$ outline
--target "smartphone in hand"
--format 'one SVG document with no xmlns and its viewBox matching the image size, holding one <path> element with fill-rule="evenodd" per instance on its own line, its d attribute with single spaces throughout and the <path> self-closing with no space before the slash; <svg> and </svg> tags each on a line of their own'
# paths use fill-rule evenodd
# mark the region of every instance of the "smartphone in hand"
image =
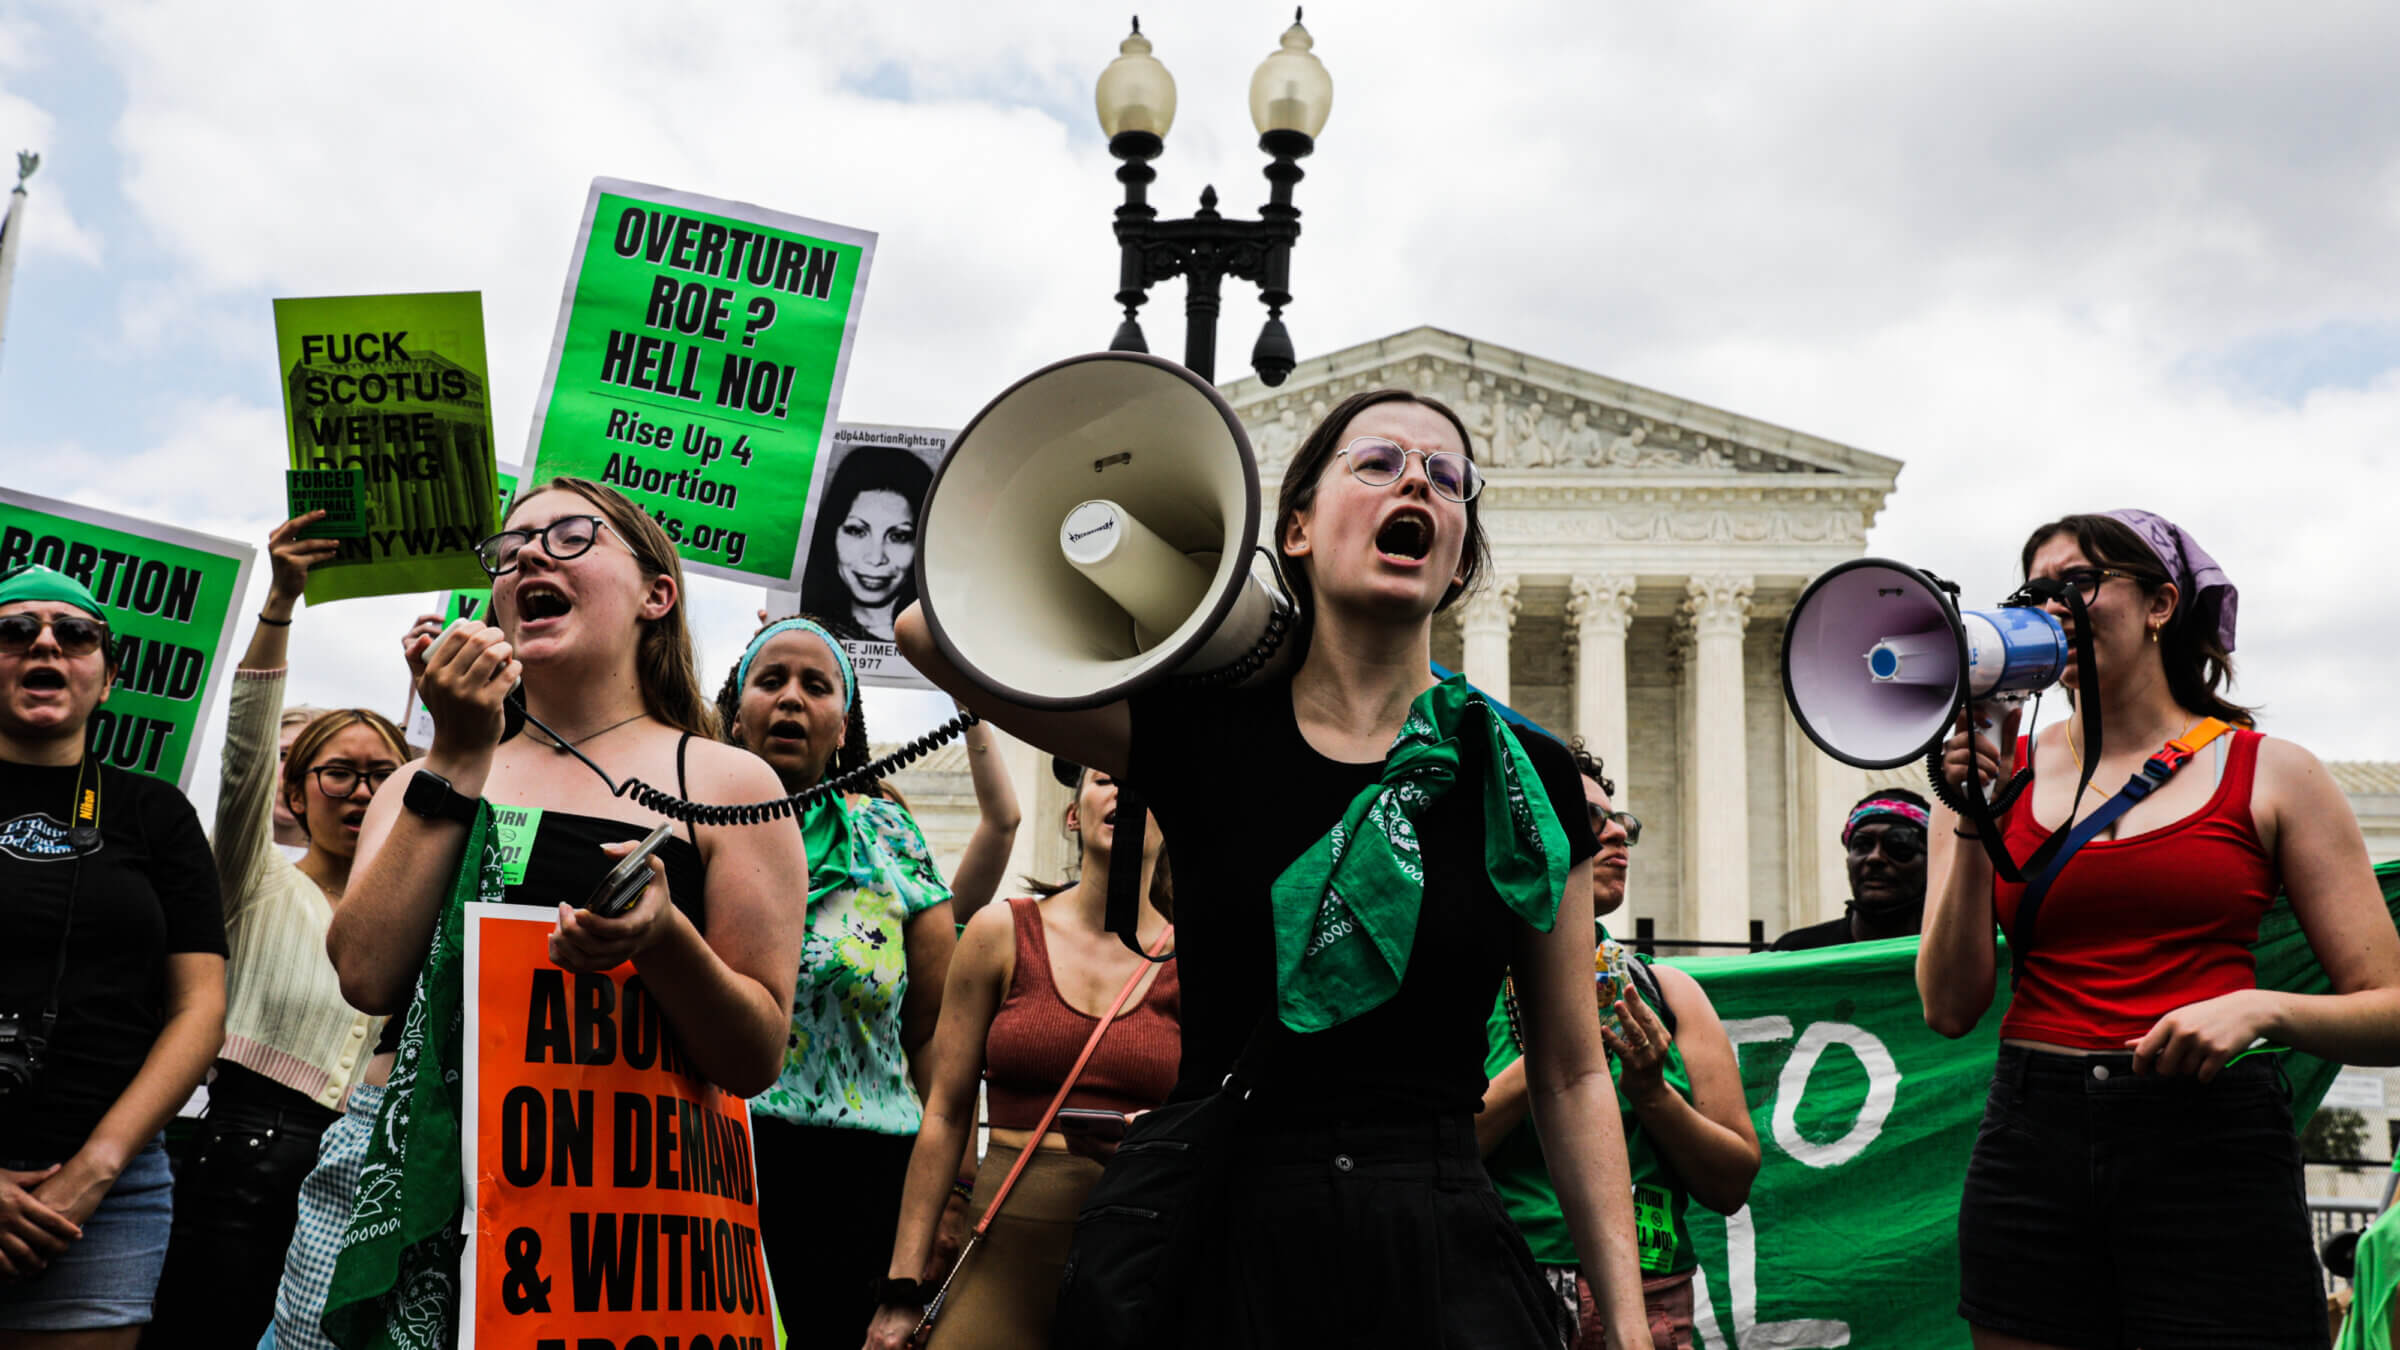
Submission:
<svg viewBox="0 0 2400 1350">
<path fill-rule="evenodd" d="M 1082 1108 L 1062 1108 L 1055 1117 L 1054 1126 L 1060 1133 L 1111 1142 L 1122 1140 L 1128 1127 L 1128 1118 L 1124 1113 L 1100 1109 Z"/>
<path fill-rule="evenodd" d="M 673 822 L 662 822 L 613 868 L 582 906 L 587 911 L 605 917 L 616 917 L 632 909 L 652 878 L 648 860 L 673 833 Z"/>
</svg>

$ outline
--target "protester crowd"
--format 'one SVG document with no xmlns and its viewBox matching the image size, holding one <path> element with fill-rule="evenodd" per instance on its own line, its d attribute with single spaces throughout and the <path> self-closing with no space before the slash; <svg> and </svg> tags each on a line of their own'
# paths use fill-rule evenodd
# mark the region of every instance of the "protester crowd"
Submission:
<svg viewBox="0 0 2400 1350">
<path fill-rule="evenodd" d="M 953 670 L 912 606 L 912 523 L 866 519 L 885 491 L 861 480 L 833 611 L 762 619 L 711 700 L 695 660 L 677 548 L 655 521 L 608 486 L 560 477 L 520 493 L 479 555 L 492 580 L 491 624 L 418 622 L 402 650 L 435 732 L 423 747 L 372 708 L 287 708 L 287 649 L 311 568 L 335 548 L 289 520 L 269 535 L 270 585 L 233 679 L 214 832 L 172 784 L 98 763 L 84 733 L 118 673 L 109 612 L 80 582 L 34 565 L 0 581 L 0 1346 L 365 1345 L 393 1302 L 456 1306 L 459 1188 L 400 1184 L 446 1155 L 417 1085 L 459 1073 L 457 902 L 489 899 L 553 918 L 548 958 L 571 973 L 634 965 L 692 1073 L 750 1103 L 761 1240 L 791 1345 L 896 1350 L 924 1333 L 934 1347 L 1098 1346 L 1153 1306 L 1174 1312 L 1145 1345 L 1693 1345 L 1696 1204 L 1729 1215 L 1749 1202 L 1762 1160 L 1733 1040 L 1698 979 L 1611 936 L 1641 831 L 1593 754 L 1512 724 L 1468 684 L 1428 676 L 1433 617 L 1471 592 L 1486 561 L 1472 436 L 1448 407 L 1395 389 L 1345 400 L 1294 453 L 1269 534 L 1301 611 L 1290 664 L 1241 687 L 1166 687 L 1077 713 L 1005 704 Z M 1852 894 L 1842 918 L 1784 935 L 1779 950 L 1914 936 L 1926 1019 L 1945 1036 L 1969 1035 L 1993 998 L 2003 928 L 2015 977 L 1984 1125 L 1961 1180 L 1962 1313 L 1981 1346 L 2312 1346 L 2326 1343 L 2286 1084 L 2269 1043 L 2364 1065 L 2400 1061 L 2400 950 L 2346 803 L 2305 749 L 2259 734 L 2231 701 L 2232 586 L 2190 536 L 2147 512 L 2068 517 L 2033 532 L 2022 562 L 2041 604 L 2088 627 L 2098 670 L 2065 682 L 2106 709 L 2107 740 L 2085 765 L 2085 710 L 2034 735 L 1954 738 L 1945 795 L 2032 774 L 1993 824 L 2017 858 L 2099 809 L 2161 742 L 2185 747 L 2173 776 L 2072 851 L 2046 898 L 1996 871 L 1974 821 L 1905 789 L 1869 794 L 1842 828 Z M 988 722 L 1055 752 L 1075 870 L 1009 895 L 1003 872 L 1022 812 L 983 723 L 966 730 L 980 824 L 947 879 L 902 794 L 872 766 L 850 642 L 882 638 Z M 2319 995 L 2259 991 L 2246 950 L 2276 895 L 2287 894 L 2331 982 Z M 759 802 L 831 784 L 792 819 L 691 825 L 615 793 L 582 760 L 699 802 Z M 1162 1263 L 1143 1197 L 1178 1150 L 1206 1160 L 1186 1240 Z M 340 1262 L 359 1205 L 388 1203 L 394 1230 L 429 1235 L 359 1281 Z M 539 828 L 497 884 L 468 850 L 490 819 L 478 801 L 539 810 Z M 580 908 L 611 867 L 663 823 L 647 886 L 621 914 Z"/>
</svg>

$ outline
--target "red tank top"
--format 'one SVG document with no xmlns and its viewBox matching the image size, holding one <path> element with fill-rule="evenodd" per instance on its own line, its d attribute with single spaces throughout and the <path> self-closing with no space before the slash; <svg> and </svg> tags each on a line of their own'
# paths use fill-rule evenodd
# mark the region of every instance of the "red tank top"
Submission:
<svg viewBox="0 0 2400 1350">
<path fill-rule="evenodd" d="M 1008 901 L 1015 932 L 1015 964 L 1010 986 L 990 1025 L 985 1053 L 990 1126 L 1028 1131 L 1037 1125 L 1098 1023 L 1098 1017 L 1074 1009 L 1057 991 L 1037 899 L 1018 898 Z M 1161 1106 L 1174 1087 L 1180 1068 L 1180 999 L 1177 963 L 1170 960 L 1112 1022 L 1065 1104 L 1069 1107 L 1134 1112 Z"/>
<path fill-rule="evenodd" d="M 2250 808 L 2260 733 L 2236 728 L 2216 791 L 2204 807 L 2174 824 L 2133 837 L 2089 842 L 2065 866 L 2040 907 L 2037 934 L 2001 1029 L 2002 1036 L 2089 1050 L 2123 1051 L 2176 1007 L 2256 986 L 2251 946 L 2263 915 L 2281 889 L 2278 869 L 2260 842 Z M 2005 838 L 2012 857 L 2026 858 L 2053 833 L 2034 821 L 2029 790 L 2005 819 Z M 1995 911 L 2004 931 L 2012 931 L 2024 887 L 1995 880 Z M 2184 766 L 2183 773 L 2208 772 L 2207 751 Z M 2020 738 L 2020 763 L 2029 754 L 2029 740 Z"/>
</svg>

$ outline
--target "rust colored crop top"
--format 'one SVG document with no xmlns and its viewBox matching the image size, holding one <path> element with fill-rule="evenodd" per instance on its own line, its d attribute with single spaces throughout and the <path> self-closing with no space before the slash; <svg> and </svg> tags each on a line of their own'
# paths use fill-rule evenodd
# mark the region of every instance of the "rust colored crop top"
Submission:
<svg viewBox="0 0 2400 1350">
<path fill-rule="evenodd" d="M 1098 1017 L 1073 1008 L 1057 991 L 1037 899 L 1018 898 L 1008 901 L 1015 932 L 1015 965 L 1009 989 L 995 1014 L 987 1035 L 986 1070 L 990 1126 L 1027 1131 L 1037 1125 L 1098 1023 Z M 1168 960 L 1136 1001 L 1129 1001 L 1103 1037 L 1066 1103 L 1067 1107 L 1128 1112 L 1147 1110 L 1163 1104 L 1176 1083 L 1181 1060 L 1180 997 L 1177 964 Z"/>
<path fill-rule="evenodd" d="M 2261 734 L 2235 729 L 2215 792 L 2201 809 L 2166 827 L 2126 838 L 2089 842 L 2069 860 L 2041 905 L 2037 934 L 2001 1029 L 2002 1036 L 2082 1049 L 2122 1052 L 2165 1014 L 2186 1004 L 2256 987 L 2252 944 L 2261 919 L 2281 889 L 2280 871 L 2261 843 L 2250 808 Z M 2028 791 L 2006 817 L 2004 838 L 2013 857 L 2025 858 L 2053 833 L 2034 822 Z M 1994 905 L 2004 931 L 2012 931 L 2024 887 L 1995 880 Z M 2210 758 L 2205 751 L 2182 771 L 2207 773 Z M 2018 757 L 2023 763 L 2031 747 L 2021 738 Z"/>
</svg>

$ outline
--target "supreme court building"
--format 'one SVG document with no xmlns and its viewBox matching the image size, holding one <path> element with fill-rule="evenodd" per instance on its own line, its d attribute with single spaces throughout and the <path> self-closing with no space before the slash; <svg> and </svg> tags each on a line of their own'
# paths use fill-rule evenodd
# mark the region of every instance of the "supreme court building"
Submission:
<svg viewBox="0 0 2400 1350">
<path fill-rule="evenodd" d="M 1869 786 L 1906 785 L 1925 793 L 1921 766 L 1867 774 L 1819 753 L 1786 712 L 1778 668 L 1784 620 L 1803 587 L 1826 567 L 1863 554 L 1866 533 L 1894 488 L 1900 461 L 1427 326 L 1302 362 L 1280 388 L 1243 378 L 1222 389 L 1249 429 L 1266 498 L 1261 528 L 1270 528 L 1275 489 L 1298 442 L 1345 395 L 1391 385 L 1426 392 L 1455 408 L 1470 427 L 1488 482 L 1479 504 L 1494 559 L 1481 590 L 1437 619 L 1434 658 L 1561 737 L 1581 736 L 1600 753 L 1617 787 L 1616 805 L 1643 820 L 1625 908 L 1610 924 L 1620 935 L 1651 919 L 1658 937 L 1740 942 L 1757 920 L 1767 937 L 1841 912 L 1848 890 L 1839 833 L 1848 808 Z M 954 742 L 896 778 L 945 865 L 954 861 L 976 818 L 962 747 Z M 1025 813 L 1012 872 L 1061 877 L 1074 855 L 1057 826 L 1067 798 L 1036 753 L 1001 738 Z M 2380 860 L 2400 854 L 2400 765 L 2335 764 Z"/>
</svg>

